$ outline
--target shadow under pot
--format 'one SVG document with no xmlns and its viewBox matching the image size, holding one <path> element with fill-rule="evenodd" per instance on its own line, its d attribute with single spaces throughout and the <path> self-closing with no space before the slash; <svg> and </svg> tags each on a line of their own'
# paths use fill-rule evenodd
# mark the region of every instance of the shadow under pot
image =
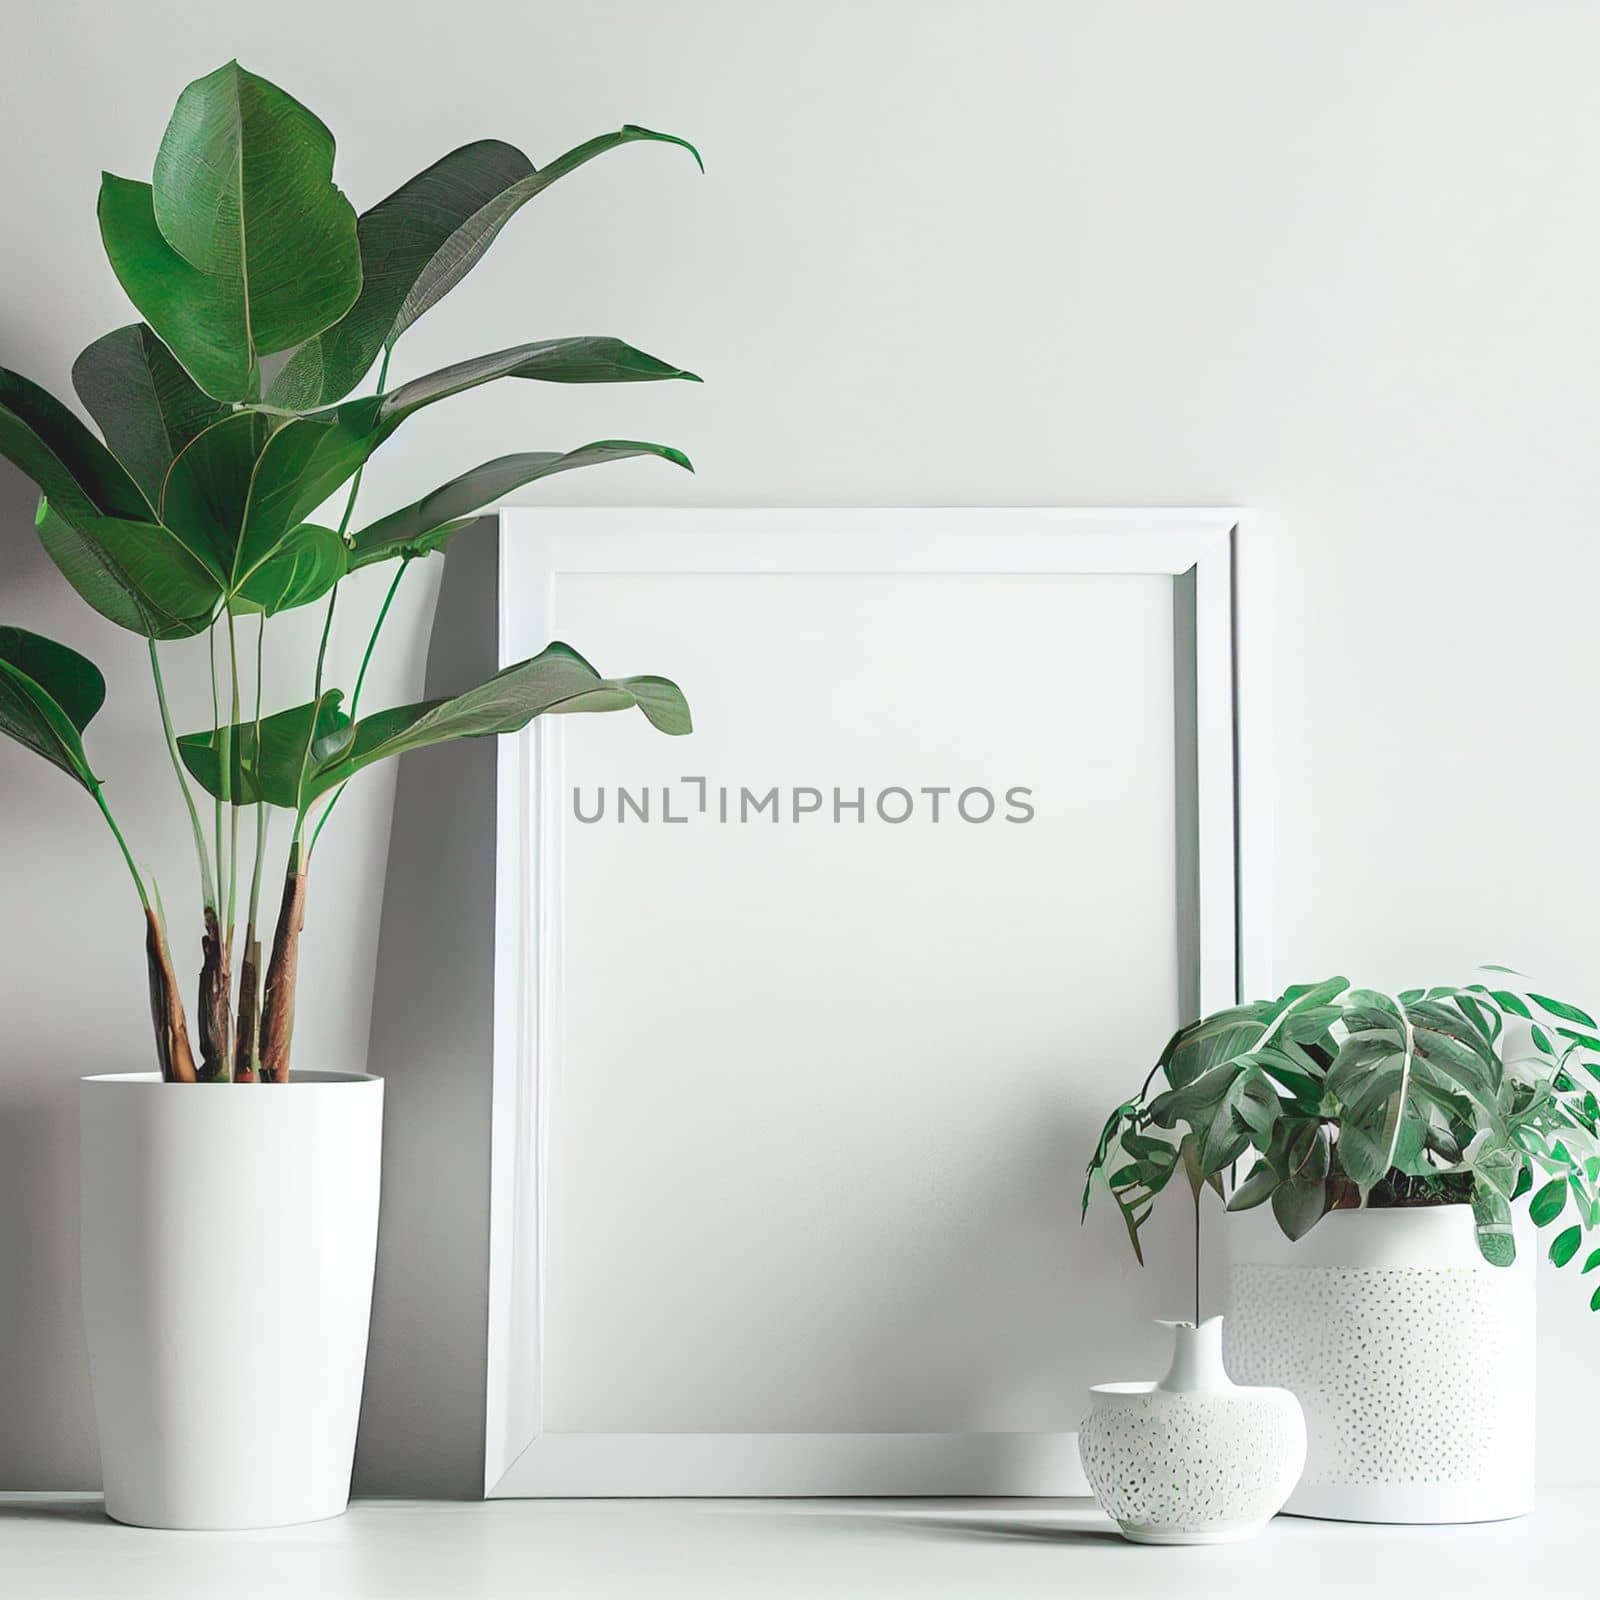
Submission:
<svg viewBox="0 0 1600 1600">
<path fill-rule="evenodd" d="M 1290 1514 L 1365 1522 L 1440 1523 L 1493 1520 L 1520 1516 L 1533 1509 L 1535 1307 L 1532 1230 L 1519 1215 L 1516 1262 L 1507 1268 L 1490 1265 L 1478 1251 L 1471 1207 L 1455 1205 L 1331 1211 L 1298 1243 L 1286 1239 L 1266 1206 L 1229 1217 L 1230 1299 L 1225 1360 L 1239 1382 L 1277 1384 L 1298 1396 L 1308 1421 L 1308 1455 L 1305 1473 L 1285 1508 Z"/>
</svg>

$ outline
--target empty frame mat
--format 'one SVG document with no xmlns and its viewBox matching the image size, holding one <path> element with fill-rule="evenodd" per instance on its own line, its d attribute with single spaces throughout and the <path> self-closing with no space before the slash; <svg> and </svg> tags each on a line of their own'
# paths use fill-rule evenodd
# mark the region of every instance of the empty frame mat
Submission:
<svg viewBox="0 0 1600 1600">
<path fill-rule="evenodd" d="M 1236 944 L 1230 525 L 1225 513 L 1013 511 L 650 511 L 561 509 L 502 513 L 502 663 L 565 640 L 606 676 L 659 673 L 680 685 L 693 711 L 693 736 L 667 737 L 638 712 L 546 717 L 501 742 L 487 1487 L 492 1495 L 1083 1493 L 1074 1435 L 1090 1382 L 1121 1374 L 1130 1326 L 1175 1310 L 1171 1282 L 1134 1268 L 1114 1215 L 1079 1229 L 1080 1175 L 1101 1119 L 1135 1087 L 1179 1020 L 1233 999 Z"/>
</svg>

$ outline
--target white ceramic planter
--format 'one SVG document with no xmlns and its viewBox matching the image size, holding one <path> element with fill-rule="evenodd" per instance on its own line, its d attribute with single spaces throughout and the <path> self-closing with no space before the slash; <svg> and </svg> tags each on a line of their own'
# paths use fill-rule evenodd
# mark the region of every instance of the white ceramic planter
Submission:
<svg viewBox="0 0 1600 1600">
<path fill-rule="evenodd" d="M 287 1085 L 174 1085 L 147 1073 L 85 1078 L 81 1084 L 81 1237 L 84 1307 L 108 1514 L 120 1521 L 151 1527 L 221 1529 L 276 1526 L 337 1516 L 347 1504 L 365 1361 L 376 1245 L 383 1091 L 380 1078 L 297 1072 Z"/>
<path fill-rule="evenodd" d="M 1305 1460 L 1305 1425 L 1296 1398 L 1281 1388 L 1243 1387 L 1231 1382 L 1222 1361 L 1221 1317 L 1200 1324 L 1168 1323 L 1174 1334 L 1174 1361 L 1162 1381 L 1096 1385 L 1078 1437 L 1081 1460 L 1098 1503 L 1131 1542 L 1158 1544 L 1205 1544 L 1231 1542 L 1255 1536 L 1284 1504 Z"/>
<path fill-rule="evenodd" d="M 1489 1266 L 1478 1253 L 1469 1206 L 1330 1212 L 1297 1244 L 1285 1239 L 1266 1206 L 1230 1217 L 1230 1308 L 1226 1354 L 1228 1368 L 1240 1382 L 1277 1383 L 1298 1395 L 1306 1414 L 1310 1443 L 1305 1474 L 1286 1508 L 1290 1513 L 1356 1521 L 1429 1523 L 1492 1520 L 1522 1515 L 1533 1509 L 1535 1244 L 1522 1218 L 1515 1266 Z"/>
</svg>

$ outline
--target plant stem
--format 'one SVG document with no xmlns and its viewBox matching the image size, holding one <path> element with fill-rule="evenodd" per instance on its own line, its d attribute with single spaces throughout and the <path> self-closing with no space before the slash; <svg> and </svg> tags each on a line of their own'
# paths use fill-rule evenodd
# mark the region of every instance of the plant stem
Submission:
<svg viewBox="0 0 1600 1600">
<path fill-rule="evenodd" d="M 166 940 L 163 919 L 154 908 L 145 904 L 146 948 L 152 1019 L 161 1071 L 165 1081 L 196 1082 L 198 1075 L 187 1030 L 181 995 Z"/>
<path fill-rule="evenodd" d="M 1196 1328 L 1201 1324 L 1201 1200 L 1202 1188 L 1196 1188 L 1194 1192 L 1194 1210 L 1195 1216 L 1194 1239 L 1194 1320 Z"/>
<path fill-rule="evenodd" d="M 344 538 L 347 533 L 364 473 L 366 463 L 363 459 L 353 478 L 350 492 L 342 519 L 338 529 L 339 537 Z M 381 395 L 385 387 L 392 350 L 386 347 L 380 364 L 374 392 Z"/>
<path fill-rule="evenodd" d="M 216 624 L 214 619 L 208 634 L 208 662 L 210 669 L 215 739 L 220 760 L 215 822 L 218 907 L 206 909 L 202 942 L 202 961 L 197 1002 L 197 1029 L 201 1059 L 198 1076 L 205 1081 L 225 1080 L 231 1073 L 231 962 L 232 932 L 231 907 L 221 903 L 224 881 L 224 863 L 227 859 L 230 872 L 237 853 L 237 811 L 231 807 L 232 771 L 232 724 L 223 721 L 219 705 L 215 642 Z M 222 816 L 224 806 L 228 806 L 232 814 L 234 851 L 230 858 L 224 852 Z M 228 613 L 231 639 L 232 614 Z M 227 929 L 221 926 L 226 915 Z"/>
<path fill-rule="evenodd" d="M 266 840 L 270 822 L 269 811 L 265 799 L 261 797 L 256 804 L 256 846 L 248 910 L 248 925 L 252 928 L 256 925 Z M 255 746 L 254 759 L 260 764 L 263 658 L 266 614 L 262 612 L 259 623 L 256 656 L 255 689 Z"/>
<path fill-rule="evenodd" d="M 323 690 L 324 671 L 339 586 L 337 581 L 331 590 L 318 651 L 314 684 L 313 704 L 320 702 Z M 337 531 L 341 539 L 346 538 L 367 463 L 363 461 L 353 476 L 347 501 Z M 376 382 L 376 394 L 384 391 L 392 351 L 386 347 L 380 365 Z M 297 846 L 301 838 L 307 813 L 303 808 L 297 816 L 291 847 Z M 304 762 L 302 768 L 302 782 L 305 774 Z"/>
<path fill-rule="evenodd" d="M 91 792 L 119 847 L 131 875 L 145 913 L 152 913 L 152 906 L 144 883 L 125 838 L 104 798 L 102 787 L 97 781 Z"/>
<path fill-rule="evenodd" d="M 315 672 L 313 702 L 321 699 L 325 664 L 335 610 L 339 584 L 335 583 L 329 594 L 329 599 L 318 649 Z"/>
<path fill-rule="evenodd" d="M 358 709 L 366 675 L 379 637 L 400 584 L 413 558 L 404 556 L 400 561 L 398 570 L 390 585 L 377 617 L 363 656 L 350 706 L 349 715 L 354 721 Z M 321 834 L 349 783 L 347 779 L 332 796 L 315 826 L 307 851 L 308 859 L 313 854 Z"/>
<path fill-rule="evenodd" d="M 400 559 L 398 570 L 390 585 L 378 614 L 361 662 L 350 706 L 349 713 L 353 721 L 357 712 L 366 675 L 379 637 L 400 584 L 413 558 L 407 556 Z"/>
<path fill-rule="evenodd" d="M 230 847 L 225 936 L 230 952 L 233 943 L 236 908 L 239 822 L 241 806 L 236 803 L 231 807 L 230 824 Z M 231 745 L 232 728 L 238 726 L 241 716 L 236 628 L 233 611 L 229 609 L 227 613 L 231 699 L 229 739 Z M 224 783 L 231 782 L 231 758 L 224 770 L 229 774 Z M 243 792 L 236 799 L 243 800 Z"/>
<path fill-rule="evenodd" d="M 259 798 L 255 806 L 255 849 L 250 885 L 245 942 L 238 987 L 239 995 L 234 1031 L 233 1079 L 237 1084 L 258 1082 L 261 1009 L 261 969 L 258 930 L 259 899 L 271 814 L 264 798 Z M 262 717 L 265 615 L 260 614 L 256 645 L 254 691 L 254 740 L 252 756 L 259 772 Z"/>
<path fill-rule="evenodd" d="M 214 837 L 216 883 L 222 883 L 225 859 L 223 832 L 223 809 L 231 781 L 231 752 L 229 748 L 228 733 L 221 720 L 216 668 L 215 643 L 216 626 L 214 621 L 207 633 L 213 715 L 213 734 L 218 743 L 220 763 L 219 770 L 219 795 L 214 798 Z"/>
<path fill-rule="evenodd" d="M 297 844 L 291 844 L 284 890 L 265 979 L 260 1037 L 260 1070 L 264 1082 L 288 1082 L 289 1076 L 300 934 L 303 927 L 306 890 L 306 867 Z"/>
<path fill-rule="evenodd" d="M 195 801 L 179 755 L 154 638 L 148 640 L 149 654 L 164 736 L 172 766 L 185 802 L 192 828 L 201 878 L 203 905 L 215 909 L 216 893 L 211 864 Z"/>
<path fill-rule="evenodd" d="M 334 614 L 339 585 L 336 581 L 329 593 L 329 600 L 317 658 L 314 699 L 321 699 L 324 665 Z M 337 531 L 339 537 L 344 540 L 348 531 L 364 474 L 366 462 L 362 461 L 352 479 L 346 503 Z M 375 392 L 382 394 L 386 380 L 391 352 L 386 348 L 379 370 Z"/>
</svg>

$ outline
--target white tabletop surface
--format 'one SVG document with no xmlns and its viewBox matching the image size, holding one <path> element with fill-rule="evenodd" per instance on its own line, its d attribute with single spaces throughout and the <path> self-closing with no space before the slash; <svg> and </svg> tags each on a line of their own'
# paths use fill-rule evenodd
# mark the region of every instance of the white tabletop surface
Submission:
<svg viewBox="0 0 1600 1600">
<path fill-rule="evenodd" d="M 765 1596 L 866 1597 L 1082 1595 L 1181 1600 L 1190 1595 L 1301 1597 L 1482 1596 L 1518 1600 L 1598 1592 L 1594 1495 L 1547 1490 L 1534 1517 L 1510 1523 L 1431 1528 L 1377 1527 L 1281 1518 L 1257 1541 L 1231 1546 L 1162 1549 L 1130 1546 L 1084 1501 L 568 1501 L 468 1503 L 365 1501 L 334 1521 L 250 1534 L 173 1534 L 126 1528 L 107 1522 L 97 1500 L 0 1496 L 0 1594 L 12 1600 L 159 1595 L 165 1600 L 304 1600 L 308 1597 L 451 1600 L 482 1596 Z"/>
</svg>

